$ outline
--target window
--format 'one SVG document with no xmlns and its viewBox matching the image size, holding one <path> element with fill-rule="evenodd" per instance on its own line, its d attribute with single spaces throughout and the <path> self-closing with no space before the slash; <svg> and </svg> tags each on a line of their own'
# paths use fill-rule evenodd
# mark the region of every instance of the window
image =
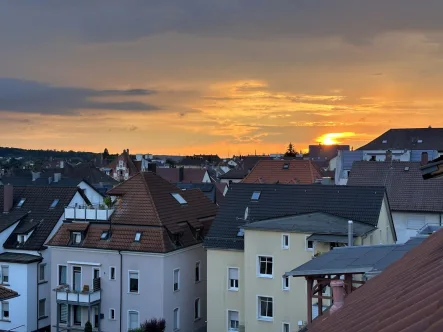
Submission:
<svg viewBox="0 0 443 332">
<path fill-rule="evenodd" d="M 261 320 L 273 320 L 273 299 L 274 298 L 270 297 L 259 296 L 258 299 L 258 319 Z"/>
<path fill-rule="evenodd" d="M 201 315 L 200 317 L 200 298 L 197 298 L 194 303 L 194 320 L 200 319 Z"/>
<path fill-rule="evenodd" d="M 101 278 L 100 277 L 100 269 L 98 268 L 94 268 L 93 271 L 93 279 Z"/>
<path fill-rule="evenodd" d="M 185 204 L 187 204 L 187 202 L 180 194 L 176 193 L 171 193 L 171 194 L 177 201 L 178 202 L 182 205 Z"/>
<path fill-rule="evenodd" d="M 101 240 L 106 240 L 108 237 L 109 232 L 107 231 L 103 231 L 100 237 Z"/>
<path fill-rule="evenodd" d="M 386 144 L 387 142 L 387 140 L 384 140 L 383 139 L 382 144 Z"/>
<path fill-rule="evenodd" d="M 139 291 L 139 277 L 138 272 L 130 271 L 129 274 L 129 292 L 132 293 L 138 293 Z"/>
<path fill-rule="evenodd" d="M 305 247 L 306 245 L 305 249 L 308 251 L 312 251 L 314 247 L 314 242 L 310 240 L 308 240 L 308 236 L 306 236 L 306 242 Z"/>
<path fill-rule="evenodd" d="M 18 235 L 17 238 L 18 243 L 23 244 L 25 241 L 25 235 Z"/>
<path fill-rule="evenodd" d="M 74 318 L 74 325 L 81 325 L 81 320 L 82 322 L 81 315 L 81 307 L 77 305 L 75 305 L 73 306 Z"/>
<path fill-rule="evenodd" d="M 115 309 L 113 309 L 111 308 L 109 312 L 109 319 L 111 320 L 115 320 Z"/>
<path fill-rule="evenodd" d="M 115 280 L 116 276 L 115 277 L 116 273 L 116 268 L 114 267 L 110 267 L 109 279 L 111 280 Z"/>
<path fill-rule="evenodd" d="M 259 256 L 258 259 L 258 275 L 261 277 L 271 277 L 272 279 L 273 273 L 273 258 L 268 256 Z"/>
<path fill-rule="evenodd" d="M 39 280 L 40 282 L 45 281 L 45 274 L 46 264 L 39 264 Z"/>
<path fill-rule="evenodd" d="M 175 269 L 173 272 L 173 289 L 174 291 L 178 291 L 180 288 L 180 271 L 179 269 Z"/>
<path fill-rule="evenodd" d="M 2 279 L 2 284 L 8 284 L 9 282 L 9 267 L 7 266 L 3 266 L 1 267 Z"/>
<path fill-rule="evenodd" d="M 195 268 L 195 282 L 199 282 L 200 280 L 200 262 L 197 262 Z"/>
<path fill-rule="evenodd" d="M 73 232 L 72 235 L 72 243 L 75 244 L 80 244 L 81 242 L 81 233 L 79 232 Z"/>
<path fill-rule="evenodd" d="M 59 201 L 59 199 L 55 199 L 50 206 L 51 209 L 55 208 L 57 205 Z"/>
<path fill-rule="evenodd" d="M 59 311 L 60 323 L 66 324 L 67 323 L 68 313 L 68 308 L 66 304 L 62 303 L 63 304 L 59 304 Z"/>
<path fill-rule="evenodd" d="M 17 205 L 18 208 L 22 207 L 22 206 L 24 203 L 26 199 L 24 198 L 22 198 Z"/>
<path fill-rule="evenodd" d="M 289 169 L 289 165 L 290 164 L 286 163 L 283 165 L 283 169 Z"/>
<path fill-rule="evenodd" d="M 39 309 L 38 307 L 39 314 L 38 312 L 39 318 L 47 316 L 46 315 L 46 299 L 42 299 L 40 300 L 39 301 Z"/>
<path fill-rule="evenodd" d="M 253 192 L 252 197 L 251 195 L 251 200 L 259 200 L 261 193 L 260 191 L 257 191 Z"/>
<path fill-rule="evenodd" d="M 282 249 L 289 249 L 289 235 L 287 234 L 283 234 L 282 237 Z"/>
<path fill-rule="evenodd" d="M 417 142 L 420 143 L 422 143 L 424 141 L 420 139 L 419 138 Z"/>
<path fill-rule="evenodd" d="M 239 269 L 237 268 L 229 268 L 228 271 L 228 289 L 231 290 L 238 290 L 239 284 Z"/>
<path fill-rule="evenodd" d="M 288 276 L 284 276 L 282 279 L 282 289 L 285 290 L 289 290 L 290 288 L 290 280 Z"/>
<path fill-rule="evenodd" d="M 233 311 L 229 310 L 228 313 L 228 331 L 232 332 L 236 331 L 235 332 L 239 331 L 239 312 L 237 311 Z"/>
<path fill-rule="evenodd" d="M 80 292 L 81 290 L 81 276 L 82 278 L 81 271 L 81 267 L 75 266 L 73 268 L 73 277 L 72 281 L 73 283 L 73 287 L 74 291 Z"/>
<path fill-rule="evenodd" d="M 282 332 L 290 332 L 290 324 L 288 323 L 282 323 Z"/>
<path fill-rule="evenodd" d="M 0 317 L 4 320 L 9 320 L 9 303 L 7 302 L 2 302 L 1 305 L 2 309 L 1 307 L 2 312 L 1 310 L 2 317 Z"/>
<path fill-rule="evenodd" d="M 180 327 L 179 318 L 180 320 L 179 313 L 179 308 L 175 308 L 173 314 L 173 330 L 175 331 L 179 329 Z"/>
<path fill-rule="evenodd" d="M 136 232 L 135 237 L 134 241 L 135 240 L 137 242 L 139 242 L 141 237 L 141 232 Z"/>
<path fill-rule="evenodd" d="M 66 285 L 67 283 L 67 266 L 63 265 L 59 265 L 58 268 L 58 285 Z"/>
<path fill-rule="evenodd" d="M 129 317 L 128 322 L 128 328 L 131 329 L 136 329 L 140 327 L 139 322 L 139 313 L 136 311 L 129 311 L 128 313 Z"/>
</svg>

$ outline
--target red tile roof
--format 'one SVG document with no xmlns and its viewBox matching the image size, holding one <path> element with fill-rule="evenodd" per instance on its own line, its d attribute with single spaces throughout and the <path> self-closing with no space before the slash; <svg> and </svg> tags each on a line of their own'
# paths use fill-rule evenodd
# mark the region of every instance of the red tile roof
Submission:
<svg viewBox="0 0 443 332">
<path fill-rule="evenodd" d="M 114 170 L 117 166 L 120 159 L 121 157 L 124 162 L 125 162 L 126 166 L 129 170 L 129 175 L 132 176 L 139 172 L 136 165 L 134 163 L 129 154 L 126 150 L 124 150 L 121 155 L 120 155 L 116 158 L 108 165 L 106 167 L 111 169 Z"/>
<path fill-rule="evenodd" d="M 19 296 L 19 294 L 17 292 L 7 288 L 3 286 L 0 286 L 0 301 L 3 301 L 14 298 Z"/>
<path fill-rule="evenodd" d="M 309 160 L 260 160 L 248 175 L 243 179 L 242 183 L 260 183 L 273 184 L 277 183 L 286 184 L 310 184 L 314 183 L 316 179 L 321 179 L 322 177 L 317 167 Z M 287 168 L 284 167 L 288 164 Z"/>
<path fill-rule="evenodd" d="M 402 258 L 391 265 L 382 273 L 369 281 L 346 298 L 344 307 L 333 314 L 319 317 L 307 328 L 308 332 L 340 332 L 344 331 L 361 332 L 395 332 L 399 331 L 410 332 L 432 332 L 443 331 L 443 230 L 440 230 L 429 237 L 420 245 L 409 252 Z"/>
</svg>

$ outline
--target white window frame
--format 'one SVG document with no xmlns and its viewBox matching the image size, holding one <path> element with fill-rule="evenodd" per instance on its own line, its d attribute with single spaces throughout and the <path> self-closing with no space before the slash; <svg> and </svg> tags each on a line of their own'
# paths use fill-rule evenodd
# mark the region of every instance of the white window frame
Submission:
<svg viewBox="0 0 443 332">
<path fill-rule="evenodd" d="M 46 281 L 46 271 L 47 273 L 46 265 L 47 267 L 46 263 L 41 263 L 39 264 L 38 265 L 38 279 L 39 283 L 41 283 Z M 41 276 L 40 269 L 43 268 L 43 277 L 45 278 L 41 279 Z"/>
<path fill-rule="evenodd" d="M 282 235 L 282 249 L 284 250 L 288 250 L 290 247 L 290 238 L 289 234 L 285 234 L 287 233 L 283 234 Z M 288 240 L 288 244 L 286 246 L 285 242 L 285 238 L 289 239 Z"/>
<path fill-rule="evenodd" d="M 72 233 L 73 235 L 72 243 L 75 244 L 80 244 L 82 240 L 82 233 L 80 232 L 74 232 Z M 80 240 L 79 242 L 75 241 L 77 240 L 77 236 L 79 236 Z"/>
<path fill-rule="evenodd" d="M 173 270 L 173 292 L 177 292 L 180 291 L 180 268 L 177 268 Z M 175 289 L 175 272 L 178 271 L 177 285 L 177 289 Z"/>
<path fill-rule="evenodd" d="M 274 298 L 273 296 L 261 295 L 257 295 L 256 298 L 257 320 L 262 321 L 267 321 L 271 322 L 274 321 L 275 311 L 275 303 Z M 261 297 L 271 298 L 272 300 L 272 317 L 264 316 L 260 316 L 261 306 L 260 308 L 261 303 L 260 298 L 263 298 Z"/>
<path fill-rule="evenodd" d="M 173 314 L 173 327 L 172 325 L 173 331 L 177 331 L 180 330 L 180 308 L 176 307 L 175 309 L 174 307 Z M 175 320 L 175 311 L 177 311 L 177 325 L 176 329 L 174 326 Z"/>
<path fill-rule="evenodd" d="M 291 332 L 291 327 L 289 322 L 282 322 L 282 332 L 285 332 L 285 325 L 289 326 L 288 327 L 288 332 Z"/>
<path fill-rule="evenodd" d="M 130 313 L 132 312 L 137 313 L 138 323 L 137 321 L 137 326 L 140 326 L 140 312 L 137 310 L 135 310 L 129 309 L 127 313 L 127 327 L 128 331 L 130 328 L 129 323 L 130 325 Z"/>
<path fill-rule="evenodd" d="M 229 313 L 232 312 L 237 312 L 238 314 L 239 319 L 238 321 L 238 325 L 240 328 L 240 311 L 238 310 L 232 310 L 228 309 L 227 312 L 227 331 L 230 332 L 238 332 L 239 330 L 239 328 L 231 328 L 230 325 L 230 317 Z"/>
<path fill-rule="evenodd" d="M 39 302 L 37 310 L 38 310 L 38 318 L 40 318 L 47 317 L 46 310 L 47 312 L 46 307 L 46 298 L 42 299 L 38 299 L 40 300 L 37 302 Z M 43 315 L 41 314 L 40 309 L 40 304 L 43 300 L 44 302 L 44 311 Z"/>
<path fill-rule="evenodd" d="M 5 285 L 9 285 L 9 265 L 1 265 L 1 271 L 0 269 L 1 273 L 1 284 Z M 8 282 L 7 280 L 5 283 L 4 278 L 3 270 L 5 267 L 7 270 Z"/>
<path fill-rule="evenodd" d="M 1 309 L 0 316 L 1 320 L 6 321 L 11 321 L 10 318 L 11 317 L 10 310 L 10 305 L 9 301 L 1 301 L 0 306 L 0 311 Z M 5 318 L 3 314 L 4 314 L 3 305 L 6 304 L 8 305 L 8 317 Z"/>
<path fill-rule="evenodd" d="M 114 266 L 110 266 L 109 269 L 109 280 L 115 281 L 116 279 L 116 267 Z M 114 278 L 112 278 L 112 269 L 114 269 Z"/>
<path fill-rule="evenodd" d="M 74 268 L 76 267 L 80 268 L 80 291 L 82 291 L 83 279 L 83 270 L 82 266 L 78 265 L 72 265 L 71 270 L 71 277 L 72 275 L 71 285 L 70 285 L 73 290 L 74 288 Z"/>
<path fill-rule="evenodd" d="M 140 294 L 140 274 L 139 270 L 128 270 L 128 294 Z M 130 287 L 130 274 L 133 273 L 137 273 L 138 287 L 137 286 L 138 291 L 136 292 L 131 292 Z"/>
<path fill-rule="evenodd" d="M 240 272 L 240 270 L 238 267 L 234 267 L 228 266 L 227 271 L 227 286 L 229 291 L 239 291 Z M 235 269 L 237 270 L 238 278 L 237 282 L 238 286 L 239 287 L 231 287 L 230 271 L 230 269 Z"/>
<path fill-rule="evenodd" d="M 274 264 L 275 266 L 274 256 L 270 255 L 257 255 L 257 261 L 256 259 L 257 269 L 257 277 L 262 278 L 266 278 L 273 279 L 274 275 L 274 269 L 275 271 Z M 272 274 L 261 274 L 260 271 L 260 259 L 261 257 L 270 258 L 272 259 Z"/>
<path fill-rule="evenodd" d="M 197 283 L 201 282 L 202 278 L 201 277 L 201 261 L 197 261 L 195 266 L 194 275 L 195 283 Z M 198 272 L 199 276 L 199 278 L 200 279 L 196 280 L 195 275 L 196 270 L 198 267 L 199 274 Z"/>
<path fill-rule="evenodd" d="M 282 279 L 282 290 L 285 291 L 289 291 L 290 289 L 290 277 L 288 276 L 283 276 Z M 285 283 L 286 279 L 288 282 L 288 286 L 286 286 L 286 281 Z"/>
<path fill-rule="evenodd" d="M 114 308 L 110 308 L 109 311 L 109 320 L 116 320 L 115 310 Z M 114 314 L 114 318 L 112 318 L 112 311 Z"/>
<path fill-rule="evenodd" d="M 65 264 L 57 264 L 57 285 L 63 285 L 61 284 L 60 283 L 60 266 L 64 266 L 66 269 L 66 285 L 69 285 L 68 278 L 69 274 L 68 272 L 69 270 L 67 265 Z"/>
<path fill-rule="evenodd" d="M 305 251 L 314 251 L 315 244 L 314 241 L 310 240 L 308 240 L 308 237 L 311 235 L 306 235 L 305 238 Z M 312 248 L 309 248 L 308 246 L 308 242 L 312 242 Z"/>
<path fill-rule="evenodd" d="M 200 298 L 196 298 L 194 302 L 194 321 L 200 320 L 201 318 L 201 300 Z M 197 316 L 196 318 L 195 305 L 197 303 L 198 300 Z"/>
</svg>

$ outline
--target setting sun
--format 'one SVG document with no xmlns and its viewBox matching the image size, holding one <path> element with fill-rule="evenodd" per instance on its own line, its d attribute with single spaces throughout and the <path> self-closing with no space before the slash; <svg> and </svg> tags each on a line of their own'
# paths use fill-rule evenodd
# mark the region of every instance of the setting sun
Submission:
<svg viewBox="0 0 443 332">
<path fill-rule="evenodd" d="M 317 138 L 317 142 L 318 142 L 325 145 L 331 145 L 338 144 L 342 143 L 341 138 L 346 138 L 355 136 L 355 133 L 351 132 L 343 132 L 341 133 L 328 133 L 321 136 Z"/>
</svg>

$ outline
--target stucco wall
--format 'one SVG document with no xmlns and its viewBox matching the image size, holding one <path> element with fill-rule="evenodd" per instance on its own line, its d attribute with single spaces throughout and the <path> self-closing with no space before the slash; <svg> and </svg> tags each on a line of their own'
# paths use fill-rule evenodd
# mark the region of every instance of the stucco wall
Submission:
<svg viewBox="0 0 443 332">
<path fill-rule="evenodd" d="M 429 224 L 440 225 L 443 218 L 439 213 L 401 212 L 396 211 L 392 212 L 394 223 L 398 238 L 397 243 L 404 243 L 411 237 L 417 235 L 417 229 L 408 229 L 408 220 L 414 219 L 419 220 L 423 220 L 424 224 Z"/>
<path fill-rule="evenodd" d="M 240 325 L 244 325 L 245 318 L 244 301 L 245 280 L 244 275 L 244 251 L 237 251 L 213 250 L 209 249 L 207 252 L 207 292 L 207 331 L 228 331 L 227 310 L 239 311 L 239 321 Z M 228 291 L 228 267 L 239 267 L 239 291 Z"/>
</svg>

